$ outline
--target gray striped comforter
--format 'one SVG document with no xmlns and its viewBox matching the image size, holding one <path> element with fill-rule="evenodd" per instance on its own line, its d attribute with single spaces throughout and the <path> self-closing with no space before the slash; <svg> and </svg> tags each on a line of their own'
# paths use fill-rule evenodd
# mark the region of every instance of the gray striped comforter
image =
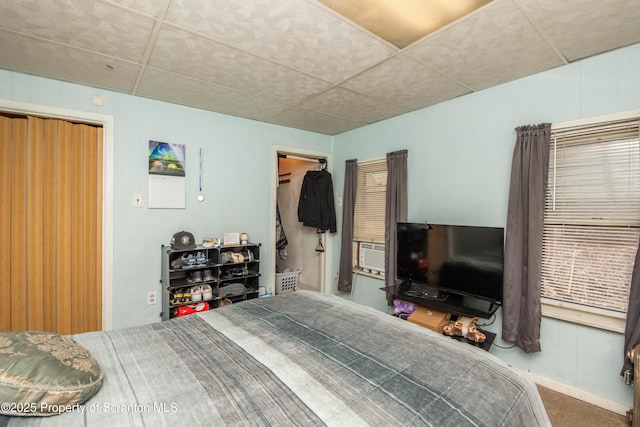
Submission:
<svg viewBox="0 0 640 427">
<path fill-rule="evenodd" d="M 9 425 L 41 425 L 170 426 L 229 425 L 271 426 L 362 425 L 393 426 L 527 426 L 550 425 L 535 386 L 527 379 L 488 353 L 388 315 L 337 297 L 303 291 L 247 301 L 204 313 L 138 327 L 76 335 L 74 339 L 91 351 L 100 363 L 105 375 L 104 387 L 91 400 L 70 412 L 46 418 L 17 418 L 9 420 Z"/>
</svg>

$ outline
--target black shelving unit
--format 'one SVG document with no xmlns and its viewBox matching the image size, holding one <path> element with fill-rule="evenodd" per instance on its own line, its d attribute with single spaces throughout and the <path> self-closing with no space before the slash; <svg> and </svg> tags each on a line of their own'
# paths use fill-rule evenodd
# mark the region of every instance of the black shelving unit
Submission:
<svg viewBox="0 0 640 427">
<path fill-rule="evenodd" d="M 160 315 L 163 321 L 176 317 L 178 307 L 207 302 L 208 309 L 217 308 L 227 299 L 233 303 L 248 299 L 257 298 L 259 294 L 260 260 L 260 243 L 249 243 L 230 246 L 217 246 L 206 248 L 198 244 L 194 249 L 178 250 L 162 244 L 162 270 L 161 274 L 162 292 L 162 311 Z M 190 293 L 193 286 L 209 285 L 212 290 L 212 298 L 194 302 Z M 194 282 L 194 278 L 200 278 L 200 281 Z M 175 261 L 182 259 L 186 262 Z"/>
</svg>

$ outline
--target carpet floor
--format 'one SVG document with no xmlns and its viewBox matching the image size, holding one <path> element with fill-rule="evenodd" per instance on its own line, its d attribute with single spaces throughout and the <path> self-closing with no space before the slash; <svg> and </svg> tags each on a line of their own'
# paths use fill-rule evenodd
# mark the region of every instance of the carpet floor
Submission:
<svg viewBox="0 0 640 427">
<path fill-rule="evenodd" d="M 629 427 L 631 424 L 626 417 L 580 400 L 549 389 L 541 386 L 537 386 L 550 420 L 553 427 Z"/>
</svg>

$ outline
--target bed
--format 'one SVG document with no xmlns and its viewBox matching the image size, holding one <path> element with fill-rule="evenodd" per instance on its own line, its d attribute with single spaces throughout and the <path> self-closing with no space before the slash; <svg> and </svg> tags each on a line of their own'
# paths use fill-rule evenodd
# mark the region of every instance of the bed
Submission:
<svg viewBox="0 0 640 427">
<path fill-rule="evenodd" d="M 306 291 L 245 301 L 225 307 L 153 324 L 115 330 L 79 334 L 71 337 L 91 352 L 102 368 L 104 379 L 102 387 L 91 399 L 68 412 L 48 417 L 0 417 L 0 425 L 103 426 L 153 425 L 192 426 L 202 425 L 309 426 L 313 425 L 446 426 L 537 426 L 550 424 L 535 385 L 523 374 L 508 366 L 490 353 L 389 315 L 335 296 Z"/>
</svg>

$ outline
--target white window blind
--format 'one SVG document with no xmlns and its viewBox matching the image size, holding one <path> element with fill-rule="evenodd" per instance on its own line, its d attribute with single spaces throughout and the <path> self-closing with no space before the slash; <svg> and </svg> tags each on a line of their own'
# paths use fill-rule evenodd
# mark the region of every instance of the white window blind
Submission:
<svg viewBox="0 0 640 427">
<path fill-rule="evenodd" d="M 640 157 L 639 116 L 628 118 L 597 122 L 552 129 L 548 188 L 546 197 L 543 241 L 541 297 L 577 304 L 586 307 L 626 313 L 631 275 L 638 245 L 640 222 Z"/>
<path fill-rule="evenodd" d="M 356 196 L 354 216 L 354 241 L 379 243 L 384 244 L 386 183 L 387 179 L 386 160 L 384 157 L 383 159 L 359 163 L 357 166 L 357 179 Z"/>
</svg>

